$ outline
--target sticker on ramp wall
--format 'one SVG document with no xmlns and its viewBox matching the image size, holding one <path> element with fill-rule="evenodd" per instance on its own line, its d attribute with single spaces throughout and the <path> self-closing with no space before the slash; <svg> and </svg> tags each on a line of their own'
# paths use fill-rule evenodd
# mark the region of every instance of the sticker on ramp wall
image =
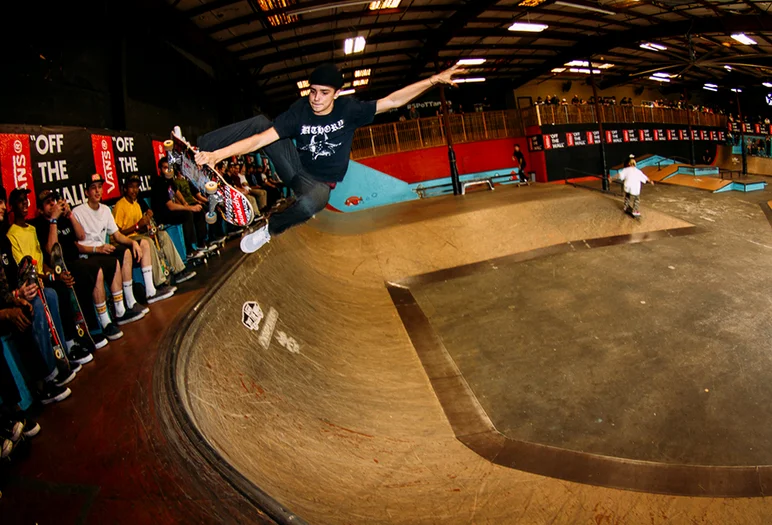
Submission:
<svg viewBox="0 0 772 525">
<path fill-rule="evenodd" d="M 242 321 L 245 327 L 251 330 L 255 331 L 259 330 L 260 323 L 264 317 L 263 311 L 262 310 L 257 302 L 245 302 L 242 308 Z"/>
</svg>

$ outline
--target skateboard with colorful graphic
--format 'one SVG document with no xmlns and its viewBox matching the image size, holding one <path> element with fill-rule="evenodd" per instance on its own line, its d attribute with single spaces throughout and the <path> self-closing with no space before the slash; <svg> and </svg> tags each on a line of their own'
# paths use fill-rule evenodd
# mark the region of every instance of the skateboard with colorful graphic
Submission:
<svg viewBox="0 0 772 525">
<path fill-rule="evenodd" d="M 54 356 L 58 364 L 62 366 L 67 370 L 72 370 L 65 351 L 63 341 L 58 333 L 46 299 L 41 287 L 40 279 L 37 272 L 36 266 L 37 262 L 28 255 L 22 258 L 19 265 L 19 283 L 32 284 L 36 286 L 37 294 L 43 305 L 50 336 L 54 352 Z"/>
<path fill-rule="evenodd" d="M 69 288 L 70 299 L 74 312 L 74 319 L 76 327 L 76 337 L 78 344 L 92 352 L 96 350 L 96 346 L 82 312 L 77 296 L 72 288 Z M 64 259 L 61 246 L 58 242 L 53 245 L 51 252 L 51 267 L 57 275 L 68 272 Z"/>
<path fill-rule="evenodd" d="M 148 230 L 148 234 L 154 241 L 157 251 L 158 257 L 162 272 L 165 278 L 169 276 L 172 265 L 167 259 L 165 254 L 160 245 L 158 238 L 158 233 L 159 229 L 153 218 L 151 216 Z"/>
<path fill-rule="evenodd" d="M 209 208 L 206 214 L 206 223 L 213 224 L 216 220 L 216 209 L 220 214 L 225 221 L 237 227 L 244 227 L 252 223 L 255 217 L 255 211 L 246 196 L 232 186 L 214 169 L 206 165 L 199 167 L 195 162 L 196 148 L 188 143 L 181 134 L 176 126 L 169 140 L 164 141 L 164 146 L 167 152 L 169 166 L 177 166 L 181 173 L 193 183 L 199 191 L 208 196 L 209 202 Z"/>
</svg>

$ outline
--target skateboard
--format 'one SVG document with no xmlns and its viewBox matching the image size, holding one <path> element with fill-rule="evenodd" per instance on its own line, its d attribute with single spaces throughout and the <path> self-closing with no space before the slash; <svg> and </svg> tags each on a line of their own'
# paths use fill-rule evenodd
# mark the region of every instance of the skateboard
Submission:
<svg viewBox="0 0 772 525">
<path fill-rule="evenodd" d="M 189 144 L 181 135 L 178 127 L 175 127 L 170 139 L 163 142 L 167 153 L 169 165 L 178 167 L 183 175 L 190 180 L 200 192 L 207 194 L 209 201 L 209 208 L 206 214 L 206 223 L 213 224 L 216 220 L 216 210 L 219 210 L 222 217 L 225 221 L 239 227 L 244 227 L 252 223 L 255 217 L 255 212 L 246 196 L 227 183 L 220 173 L 206 165 L 199 167 L 195 162 L 195 154 L 198 149 Z"/>
<path fill-rule="evenodd" d="M 158 240 L 157 235 L 159 229 L 155 221 L 151 216 L 148 230 L 148 234 L 154 241 L 157 250 L 159 261 L 164 277 L 168 277 L 171 271 L 171 264 L 167 259 L 162 249 Z"/>
<path fill-rule="evenodd" d="M 61 338 L 56 329 L 48 304 L 42 291 L 40 280 L 36 268 L 37 262 L 28 255 L 22 258 L 19 265 L 19 283 L 35 284 L 38 296 L 43 305 L 47 323 L 56 361 L 68 370 L 72 370 L 64 349 Z"/>
<path fill-rule="evenodd" d="M 96 348 L 96 344 L 91 336 L 89 328 L 84 318 L 77 296 L 71 287 L 69 290 L 70 299 L 74 312 L 74 317 L 76 328 L 76 336 L 78 344 L 93 352 Z M 58 242 L 53 245 L 51 252 L 51 266 L 57 275 L 68 272 L 64 259 L 61 246 Z"/>
</svg>

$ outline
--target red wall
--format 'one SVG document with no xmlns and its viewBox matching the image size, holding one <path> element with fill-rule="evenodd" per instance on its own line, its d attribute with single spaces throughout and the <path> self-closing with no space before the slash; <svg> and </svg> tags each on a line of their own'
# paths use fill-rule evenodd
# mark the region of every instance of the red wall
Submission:
<svg viewBox="0 0 772 525">
<path fill-rule="evenodd" d="M 546 180 L 546 172 L 541 172 L 545 167 L 543 152 L 533 153 L 528 151 L 526 138 L 522 137 L 459 144 L 454 145 L 459 175 L 497 170 L 510 170 L 517 165 L 512 159 L 512 154 L 515 144 L 519 144 L 527 163 L 527 171 L 536 171 L 537 180 Z M 410 184 L 443 178 L 450 176 L 447 148 L 442 146 L 433 148 L 386 155 L 360 160 L 359 163 L 394 177 Z"/>
</svg>

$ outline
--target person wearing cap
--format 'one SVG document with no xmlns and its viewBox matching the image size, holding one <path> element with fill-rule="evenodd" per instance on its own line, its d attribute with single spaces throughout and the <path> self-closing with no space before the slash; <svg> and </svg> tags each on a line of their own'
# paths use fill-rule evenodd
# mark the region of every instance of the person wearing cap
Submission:
<svg viewBox="0 0 772 525">
<path fill-rule="evenodd" d="M 38 209 L 38 216 L 29 222 L 36 228 L 39 243 L 48 261 L 55 243 L 59 243 L 65 263 L 75 281 L 74 289 L 86 323 L 92 330 L 101 327 L 101 334 L 95 332 L 92 336 L 97 350 L 104 347 L 108 340 L 113 341 L 123 337 L 123 332 L 112 322 L 106 309 L 106 301 L 105 282 L 112 290 L 120 291 L 122 286 L 118 261 L 107 258 L 80 258 L 77 246 L 77 238 L 75 226 L 71 219 L 72 211 L 68 202 L 56 191 L 46 189 L 39 193 L 37 201 Z M 104 305 L 104 310 L 97 319 L 94 309 L 95 305 Z"/>
<path fill-rule="evenodd" d="M 121 233 L 132 239 L 139 241 L 143 239 L 147 240 L 151 248 L 153 281 L 156 287 L 156 296 L 148 299 L 148 303 L 172 296 L 177 288 L 169 285 L 169 279 L 174 278 L 175 282 L 183 282 L 193 277 L 196 273 L 187 271 L 186 267 L 167 232 L 159 229 L 154 233 L 164 257 L 171 265 L 168 276 L 164 275 L 161 263 L 161 256 L 153 240 L 149 235 L 153 213 L 139 198 L 141 179 L 136 175 L 131 175 L 124 182 L 123 186 L 124 196 L 116 202 L 112 210 L 114 219 Z"/>
<path fill-rule="evenodd" d="M 31 190 L 24 188 L 16 188 L 9 194 L 9 204 L 13 214 L 13 222 L 6 234 L 11 244 L 13 257 L 16 263 L 20 264 L 23 257 L 30 256 L 36 261 L 37 273 L 54 293 L 54 297 L 58 297 L 58 303 L 65 306 L 58 308 L 63 328 L 62 334 L 66 345 L 66 353 L 69 360 L 79 364 L 84 364 L 92 361 L 94 348 L 86 348 L 75 342 L 75 322 L 73 309 L 70 305 L 70 290 L 74 285 L 75 281 L 69 272 L 56 274 L 45 261 L 37 235 L 36 228 L 27 222 L 27 216 L 29 212 L 29 202 L 28 195 Z"/>
<path fill-rule="evenodd" d="M 5 234 L 8 228 L 7 219 L 6 190 L 0 185 L 0 223 L 2 227 L 0 234 L 0 334 L 8 334 L 16 340 L 22 362 L 32 384 L 35 397 L 45 404 L 62 401 L 71 395 L 71 390 L 64 386 L 74 379 L 81 366 L 71 362 L 69 369 L 55 359 L 44 306 L 35 284 L 20 284 L 18 280 L 18 266 L 13 256 L 11 243 Z M 44 286 L 43 295 L 49 304 L 52 318 L 59 332 L 63 332 L 61 324 L 57 294 L 51 289 Z M 2 392 L 3 400 L 7 395 Z"/>
<path fill-rule="evenodd" d="M 254 251 L 270 240 L 271 235 L 278 235 L 293 226 L 304 222 L 326 207 L 332 188 L 343 179 L 348 168 L 352 140 L 356 129 L 371 123 L 376 115 L 405 105 L 437 84 L 455 85 L 452 76 L 458 72 L 458 65 L 392 93 L 377 101 L 360 101 L 352 97 L 340 97 L 344 79 L 334 64 L 322 64 L 314 70 L 309 79 L 310 93 L 307 98 L 299 100 L 272 122 L 261 115 L 209 132 L 199 138 L 195 163 L 213 167 L 222 159 L 245 154 L 263 149 L 273 163 L 283 182 L 294 191 L 295 201 L 283 211 L 273 214 L 266 225 L 242 239 L 242 250 L 249 252 Z M 173 133 L 181 137 L 180 127 L 174 127 Z"/>
<path fill-rule="evenodd" d="M 120 326 L 140 319 L 149 312 L 149 308 L 145 307 L 136 301 L 133 292 L 132 268 L 135 260 L 141 267 L 148 296 L 155 293 L 152 277 L 150 247 L 145 239 L 139 243 L 121 234 L 108 207 L 101 202 L 104 179 L 100 174 L 96 173 L 91 175 L 87 188 L 87 201 L 72 210 L 72 222 L 75 229 L 80 256 L 86 258 L 107 259 L 105 267 L 111 266 L 116 259 L 121 270 L 113 278 L 122 281 L 122 289 L 111 286 L 112 297 L 116 318 L 116 323 Z M 98 304 L 96 310 L 102 323 L 106 312 L 106 305 Z M 111 244 L 106 242 L 108 236 L 117 243 Z"/>
</svg>

